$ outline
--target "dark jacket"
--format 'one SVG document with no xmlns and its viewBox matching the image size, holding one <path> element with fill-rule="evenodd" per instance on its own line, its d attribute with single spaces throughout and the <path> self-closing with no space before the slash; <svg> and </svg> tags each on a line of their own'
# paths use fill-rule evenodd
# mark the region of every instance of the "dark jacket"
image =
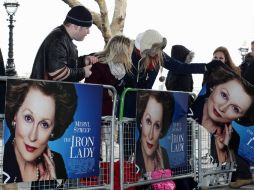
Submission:
<svg viewBox="0 0 254 190">
<path fill-rule="evenodd" d="M 13 141 L 13 137 L 10 137 L 6 144 L 5 145 L 4 149 L 3 166 L 3 183 L 10 183 L 19 182 L 23 182 L 19 168 L 19 166 L 17 162 L 14 150 L 14 147 L 12 143 Z M 50 151 L 54 154 L 53 159 L 55 164 L 55 168 L 57 179 L 67 179 L 67 175 L 64 163 L 62 156 L 58 153 L 53 151 Z M 45 181 L 43 181 L 44 183 L 45 185 Z M 9 176 L 9 180 L 8 178 Z"/>
<path fill-rule="evenodd" d="M 30 78 L 35 79 L 44 79 L 51 80 L 50 75 L 49 77 L 48 72 L 52 73 L 60 69 L 65 67 L 65 66 L 69 68 L 70 73 L 68 77 L 63 81 L 77 82 L 85 78 L 85 72 L 83 68 L 85 65 L 84 60 L 83 62 L 84 57 L 78 57 L 78 53 L 76 45 L 73 43 L 71 38 L 63 25 L 61 25 L 53 30 L 46 38 L 41 45 L 38 51 L 34 61 L 32 72 Z"/>
<path fill-rule="evenodd" d="M 158 73 L 158 69 L 147 70 L 138 74 L 138 63 L 141 58 L 139 52 L 135 47 L 132 54 L 133 69 L 132 67 L 132 74 L 126 75 L 125 79 L 126 85 L 126 86 L 131 87 L 133 87 L 143 89 L 151 89 L 155 81 L 156 77 Z M 189 74 L 194 73 L 192 74 L 198 73 L 200 74 L 205 73 L 206 69 L 206 64 L 197 63 L 189 64 L 184 64 L 181 62 L 168 56 L 165 52 L 163 52 L 164 62 L 164 63 L 163 67 L 175 73 L 176 74 Z M 139 76 L 138 80 L 137 76 Z"/>
<path fill-rule="evenodd" d="M 152 89 L 154 83 L 159 70 L 154 69 L 152 70 L 147 70 L 138 74 L 138 65 L 139 61 L 141 58 L 139 51 L 135 47 L 132 53 L 132 59 L 133 65 L 131 74 L 126 74 L 124 78 L 125 83 L 125 87 L 144 89 Z M 201 73 L 205 73 L 206 71 L 206 66 L 209 64 L 201 63 L 183 64 L 183 63 L 175 59 L 174 59 L 169 56 L 164 52 L 163 53 L 164 61 L 164 65 L 163 67 L 175 73 L 176 74 L 180 74 Z M 125 114 L 123 114 L 127 117 L 135 118 L 136 109 L 135 111 L 136 104 L 135 97 L 135 93 L 132 93 L 127 96 L 126 95 L 125 104 Z"/>
<path fill-rule="evenodd" d="M 124 81 L 122 80 L 118 80 L 112 75 L 110 70 L 108 64 L 96 63 L 96 65 L 95 63 L 91 69 L 92 73 L 92 75 L 88 78 L 86 78 L 85 82 L 87 83 L 102 84 L 107 85 L 111 85 L 115 87 L 117 91 L 118 94 L 120 95 L 123 89 L 124 85 Z M 104 89 L 103 96 L 102 114 L 103 116 L 112 114 L 112 109 L 113 105 L 112 98 L 109 94 L 108 91 L 108 89 Z"/>
<path fill-rule="evenodd" d="M 6 81 L 3 80 L 2 82 L 0 79 L 0 114 L 4 114 L 5 102 L 5 93 L 6 85 Z M 2 55 L 1 48 L 0 51 L 0 76 L 5 76 L 5 72 L 4 61 Z"/>
<path fill-rule="evenodd" d="M 254 57 L 249 53 L 245 56 L 244 60 L 239 67 L 240 67 L 241 71 L 241 72 L 243 75 L 246 70 L 247 72 L 248 67 L 252 64 L 253 66 L 254 62 Z"/>
<path fill-rule="evenodd" d="M 253 76 L 254 72 L 254 59 L 252 64 L 251 62 L 251 64 L 247 67 L 249 68 L 243 71 L 242 72 L 242 77 L 246 80 L 251 84 L 254 86 L 254 74 Z"/>
<path fill-rule="evenodd" d="M 167 90 L 177 91 L 181 91 L 192 92 L 193 88 L 193 79 L 191 74 L 185 74 L 187 75 L 181 74 L 174 74 L 174 72 L 172 71 L 168 71 L 165 84 Z M 187 64 L 191 62 L 193 57 L 193 55 L 195 54 L 185 47 L 181 45 L 173 45 L 171 51 L 171 57 L 182 62 Z"/>
<path fill-rule="evenodd" d="M 4 62 L 1 50 L 0 48 L 0 76 L 5 76 L 5 71 Z"/>
</svg>

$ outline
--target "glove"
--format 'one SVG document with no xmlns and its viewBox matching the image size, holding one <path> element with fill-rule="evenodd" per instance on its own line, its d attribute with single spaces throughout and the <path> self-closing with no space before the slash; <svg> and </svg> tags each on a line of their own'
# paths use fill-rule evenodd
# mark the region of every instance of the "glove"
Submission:
<svg viewBox="0 0 254 190">
<path fill-rule="evenodd" d="M 206 64 L 206 72 L 209 73 L 210 73 L 215 70 L 222 65 L 225 65 L 222 61 L 218 60 L 212 60 L 212 61 Z"/>
</svg>

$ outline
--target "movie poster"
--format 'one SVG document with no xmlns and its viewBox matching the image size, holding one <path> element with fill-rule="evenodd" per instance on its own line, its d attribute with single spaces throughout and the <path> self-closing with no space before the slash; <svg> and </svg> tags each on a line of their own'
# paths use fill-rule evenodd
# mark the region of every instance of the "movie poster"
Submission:
<svg viewBox="0 0 254 190">
<path fill-rule="evenodd" d="M 191 128 L 187 126 L 187 121 L 188 103 L 189 95 L 188 93 L 178 92 L 172 92 L 175 102 L 173 120 L 167 134 L 167 139 L 162 139 L 161 142 L 165 144 L 166 147 L 169 140 L 170 146 L 169 150 L 168 148 L 169 160 L 171 168 L 177 168 L 182 167 L 187 165 L 187 152 L 190 151 L 186 148 L 191 147 L 191 143 L 188 139 L 188 134 L 191 130 Z"/>
<path fill-rule="evenodd" d="M 234 121 L 235 121 L 242 125 L 249 126 L 253 117 L 253 110 L 251 105 L 253 100 L 253 87 L 235 71 L 222 63 L 213 68 L 213 69 L 204 79 L 202 89 L 191 106 L 191 108 L 193 115 L 193 119 L 197 121 L 202 127 L 201 129 L 206 131 L 211 135 L 202 136 L 206 142 L 201 144 L 206 145 L 209 150 L 209 157 L 211 157 L 214 163 L 218 163 L 222 164 L 228 162 L 233 162 L 233 157 L 229 149 L 230 141 L 238 142 L 234 129 Z M 231 143 L 232 149 L 238 149 L 237 143 Z M 249 130 L 239 138 L 244 138 L 243 136 L 248 136 Z"/>
<path fill-rule="evenodd" d="M 136 164 L 139 166 L 142 173 L 151 172 L 162 168 L 165 169 L 171 169 L 186 166 L 187 162 L 187 145 L 188 141 L 187 130 L 187 122 L 188 102 L 189 94 L 180 92 L 157 91 L 147 90 L 142 90 L 137 92 L 137 113 L 136 120 L 137 118 L 136 137 Z"/>
<path fill-rule="evenodd" d="M 99 175 L 100 144 L 102 95 L 103 87 L 99 85 L 91 85 L 43 81 L 23 80 L 11 79 L 7 80 L 6 101 L 5 113 L 4 136 L 3 179 L 4 183 L 45 180 L 51 179 L 80 178 Z M 28 169 L 21 172 L 20 168 Z"/>
</svg>

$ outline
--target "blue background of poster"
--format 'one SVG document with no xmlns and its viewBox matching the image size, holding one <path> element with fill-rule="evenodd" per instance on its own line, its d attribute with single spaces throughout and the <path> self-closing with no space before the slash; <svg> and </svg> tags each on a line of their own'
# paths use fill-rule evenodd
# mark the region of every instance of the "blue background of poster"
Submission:
<svg viewBox="0 0 254 190">
<path fill-rule="evenodd" d="M 80 178 L 99 175 L 99 168 L 100 150 L 101 140 L 100 136 L 101 130 L 101 115 L 103 87 L 100 85 L 75 84 L 75 86 L 78 98 L 77 108 L 74 116 L 74 120 L 66 130 L 62 137 L 54 141 L 49 141 L 49 145 L 50 149 L 57 152 L 61 154 L 64 160 L 68 178 Z M 94 137 L 94 145 L 88 148 L 93 148 L 93 156 L 85 158 L 69 158 L 74 157 L 78 154 L 73 151 L 72 157 L 70 154 L 72 135 L 78 138 L 87 137 Z M 4 122 L 4 143 L 6 143 L 10 135 L 10 131 L 6 125 L 6 122 Z M 77 132 L 78 125 L 83 129 L 83 132 Z M 83 147 L 75 147 L 76 152 L 78 148 L 83 149 Z M 88 132 L 87 130 L 88 128 L 92 129 Z M 79 125 L 77 122 L 80 121 Z M 82 123 L 84 125 L 81 127 Z"/>
<path fill-rule="evenodd" d="M 188 142 L 187 127 L 187 123 L 188 101 L 189 95 L 188 93 L 180 92 L 171 92 L 173 96 L 175 101 L 173 119 L 169 129 L 166 136 L 164 138 L 160 139 L 160 146 L 161 146 L 167 150 L 167 152 L 169 159 L 170 168 L 173 169 L 171 168 L 183 167 L 187 165 L 187 148 Z M 137 128 L 136 129 L 136 139 L 138 140 L 139 136 L 139 132 Z M 175 138 L 173 142 L 173 140 L 172 135 L 174 135 Z M 176 139 L 177 137 L 178 141 L 176 143 Z M 165 93 L 169 93 L 170 92 L 165 92 Z"/>
<path fill-rule="evenodd" d="M 174 168 L 186 166 L 187 164 L 187 149 L 188 141 L 187 130 L 188 128 L 187 123 L 188 101 L 189 96 L 187 93 L 179 92 L 172 92 L 174 97 L 175 102 L 173 120 L 167 134 L 164 138 L 160 140 L 160 144 L 164 147 L 166 148 L 169 158 L 170 168 Z"/>
<path fill-rule="evenodd" d="M 90 176 L 98 176 L 99 174 L 100 143 L 101 116 L 102 98 L 102 86 L 96 85 L 89 85 L 75 84 L 76 89 L 78 97 L 78 104 L 77 109 L 74 116 L 74 120 L 65 132 L 62 138 L 55 141 L 49 143 L 49 146 L 53 149 L 51 150 L 56 150 L 63 155 L 64 160 L 67 172 L 69 178 L 78 178 Z M 70 152 L 71 144 L 71 136 L 75 134 L 75 138 L 84 136 L 93 137 L 94 141 L 94 146 L 92 146 L 94 149 L 92 158 L 71 158 Z M 78 120 L 80 122 L 89 122 L 89 126 L 85 126 L 81 127 L 86 132 L 84 128 L 91 128 L 92 130 L 88 133 L 81 133 L 74 130 L 77 125 Z M 72 157 L 75 157 L 77 153 L 73 152 Z M 77 151 L 78 147 L 74 149 Z M 82 146 L 79 148 L 83 149 Z"/>
<path fill-rule="evenodd" d="M 240 137 L 240 142 L 238 150 L 238 154 L 247 160 L 251 163 L 253 164 L 254 162 L 254 125 L 249 126 L 245 126 L 238 123 L 234 121 L 232 123 L 232 127 L 233 127 L 235 131 Z"/>
</svg>

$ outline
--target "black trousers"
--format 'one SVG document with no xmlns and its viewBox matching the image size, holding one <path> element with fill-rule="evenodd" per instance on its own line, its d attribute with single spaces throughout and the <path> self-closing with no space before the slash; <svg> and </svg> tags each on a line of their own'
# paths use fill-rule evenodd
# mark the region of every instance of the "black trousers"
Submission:
<svg viewBox="0 0 254 190">
<path fill-rule="evenodd" d="M 237 179 L 251 179 L 252 175 L 250 171 L 250 163 L 238 154 L 238 150 L 240 142 L 240 137 L 236 131 L 234 129 L 233 131 L 229 145 L 229 146 L 233 151 L 235 155 L 236 163 L 237 167 L 235 172 L 233 172 L 231 181 L 235 181 Z"/>
</svg>

